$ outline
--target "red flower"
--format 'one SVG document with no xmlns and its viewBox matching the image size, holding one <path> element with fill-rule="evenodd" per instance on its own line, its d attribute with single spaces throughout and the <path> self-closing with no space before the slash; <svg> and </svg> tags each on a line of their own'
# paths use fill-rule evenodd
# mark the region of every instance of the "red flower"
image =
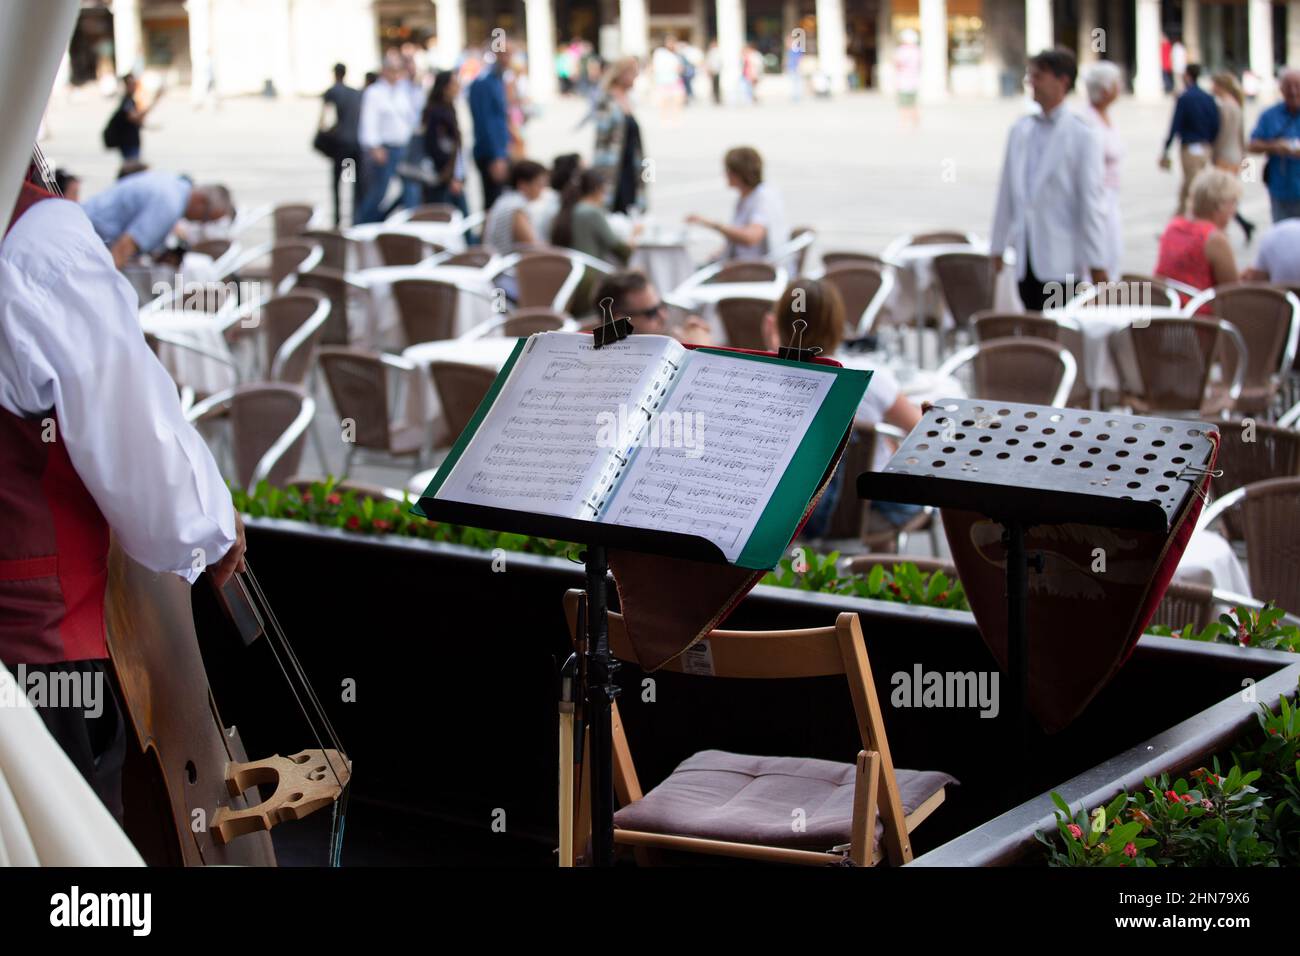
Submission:
<svg viewBox="0 0 1300 956">
<path fill-rule="evenodd" d="M 1180 798 L 1181 802 L 1190 803 L 1194 802 L 1194 798 L 1189 794 L 1183 794 Z"/>
<path fill-rule="evenodd" d="M 372 527 L 377 531 L 386 531 L 391 527 L 390 522 L 382 519 L 377 519 L 372 522 Z"/>
<path fill-rule="evenodd" d="M 1174 803 L 1179 802 L 1179 796 L 1175 791 L 1171 789 L 1166 791 L 1165 794 L 1169 801 Z"/>
<path fill-rule="evenodd" d="M 338 505 L 342 503 L 342 496 L 337 493 L 330 493 L 326 500 L 329 505 Z"/>
<path fill-rule="evenodd" d="M 1250 642 L 1250 636 L 1245 626 L 1241 624 L 1238 629 L 1238 638 L 1241 645 L 1248 645 Z"/>
<path fill-rule="evenodd" d="M 942 603 L 948 601 L 949 597 L 949 592 L 945 590 L 940 592 L 938 596 L 938 600 Z"/>
<path fill-rule="evenodd" d="M 1078 840 L 1082 840 L 1082 829 L 1076 824 L 1070 823 L 1067 828 L 1074 839 Z"/>
<path fill-rule="evenodd" d="M 1269 728 L 1268 732 L 1272 735 L 1279 735 L 1279 731 L 1275 728 Z"/>
<path fill-rule="evenodd" d="M 1135 859 L 1137 855 L 1137 849 L 1134 843 L 1130 842 L 1125 845 L 1122 852 L 1131 859 Z"/>
<path fill-rule="evenodd" d="M 347 520 L 346 527 L 351 530 L 355 530 L 359 528 L 361 524 L 360 518 L 356 515 L 352 515 Z"/>
</svg>

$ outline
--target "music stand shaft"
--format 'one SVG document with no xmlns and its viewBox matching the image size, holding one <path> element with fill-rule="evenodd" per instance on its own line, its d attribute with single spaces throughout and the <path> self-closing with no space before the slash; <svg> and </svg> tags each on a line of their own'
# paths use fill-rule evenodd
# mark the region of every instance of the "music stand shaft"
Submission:
<svg viewBox="0 0 1300 956">
<path fill-rule="evenodd" d="M 612 678 L 618 666 L 611 656 L 608 645 L 607 554 L 605 545 L 591 545 L 586 548 L 587 636 L 587 662 L 585 691 L 586 717 L 591 736 L 592 865 L 606 867 L 614 865 L 612 749 L 611 703 L 619 691 Z"/>
</svg>

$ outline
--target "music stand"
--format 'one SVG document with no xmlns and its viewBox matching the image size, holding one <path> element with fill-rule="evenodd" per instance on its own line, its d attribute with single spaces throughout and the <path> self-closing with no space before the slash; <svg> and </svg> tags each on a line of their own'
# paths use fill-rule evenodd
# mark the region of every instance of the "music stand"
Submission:
<svg viewBox="0 0 1300 956">
<path fill-rule="evenodd" d="M 426 519 L 546 537 L 585 545 L 585 647 L 580 659 L 571 655 L 561 672 L 562 707 L 576 699 L 584 701 L 583 724 L 590 729 L 592 844 L 592 859 L 596 866 L 613 866 L 614 852 L 612 749 L 612 704 L 620 691 L 613 678 L 620 666 L 608 646 L 608 547 L 714 564 L 731 564 L 717 544 L 699 535 L 625 526 L 518 511 L 431 497 L 424 494 L 413 511 Z M 606 319 L 592 334 L 596 349 L 627 337 L 633 330 L 629 319 L 614 317 L 610 298 L 600 303 Z M 779 350 L 780 360 L 815 363 L 817 349 L 802 349 L 801 333 L 807 322 L 796 321 L 799 341 Z M 816 487 L 824 487 L 833 473 L 853 428 L 850 420 Z M 575 752 L 582 754 L 581 736 Z M 494 397 L 490 393 L 484 404 L 490 404 Z"/>
<path fill-rule="evenodd" d="M 957 509 L 978 513 L 1002 526 L 1006 551 L 1007 625 L 1006 668 L 1010 691 L 1009 709 L 1017 721 L 1022 751 L 1028 735 L 1028 570 L 1042 570 L 1042 555 L 1025 555 L 1025 529 L 1035 525 L 1074 523 L 1167 534 L 1215 455 L 1214 426 L 1190 420 L 1161 419 L 982 399 L 941 399 L 932 406 L 881 472 L 861 473 L 856 486 L 860 498 Z"/>
</svg>

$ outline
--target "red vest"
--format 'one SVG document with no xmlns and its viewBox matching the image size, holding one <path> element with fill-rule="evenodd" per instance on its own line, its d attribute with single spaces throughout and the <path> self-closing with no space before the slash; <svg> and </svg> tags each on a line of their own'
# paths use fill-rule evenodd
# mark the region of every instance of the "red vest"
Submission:
<svg viewBox="0 0 1300 956">
<path fill-rule="evenodd" d="M 74 469 L 61 436 L 54 410 L 25 419 L 0 408 L 0 661 L 9 666 L 107 658 L 104 610 L 109 533 L 106 520 Z M 54 196 L 25 181 L 5 234 L 33 204 Z"/>
</svg>

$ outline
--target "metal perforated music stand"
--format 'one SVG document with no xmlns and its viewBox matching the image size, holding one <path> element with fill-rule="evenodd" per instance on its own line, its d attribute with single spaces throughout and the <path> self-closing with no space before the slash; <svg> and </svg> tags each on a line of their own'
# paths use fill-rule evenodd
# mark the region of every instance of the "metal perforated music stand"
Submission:
<svg viewBox="0 0 1300 956">
<path fill-rule="evenodd" d="M 882 471 L 861 473 L 857 486 L 860 498 L 956 509 L 978 513 L 1002 525 L 1006 556 L 1007 618 L 1006 670 L 1011 692 L 1009 706 L 1023 736 L 1028 731 L 1028 570 L 1042 570 L 1042 555 L 1026 558 L 1025 530 L 1033 525 L 1079 523 L 1116 529 L 1168 533 L 1215 454 L 1214 427 L 1205 423 L 975 399 L 941 399 L 927 412 Z"/>
</svg>

